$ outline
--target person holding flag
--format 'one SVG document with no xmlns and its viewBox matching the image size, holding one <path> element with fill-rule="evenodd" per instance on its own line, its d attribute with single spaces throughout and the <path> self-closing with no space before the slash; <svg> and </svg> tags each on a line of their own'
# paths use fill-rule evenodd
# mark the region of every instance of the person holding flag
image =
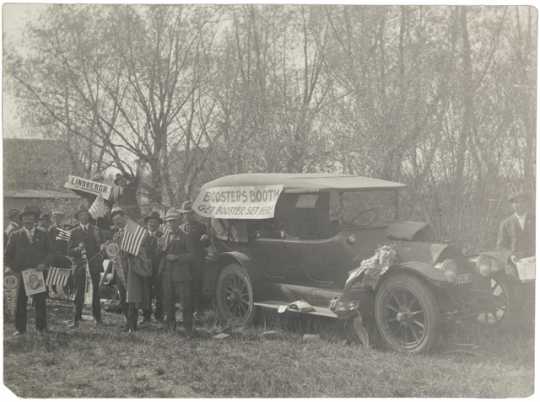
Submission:
<svg viewBox="0 0 540 402">
<path fill-rule="evenodd" d="M 156 320 L 161 321 L 163 316 L 162 303 L 161 280 L 159 273 L 159 265 L 161 254 L 159 247 L 159 239 L 163 236 L 163 232 L 160 230 L 160 226 L 163 222 L 158 211 L 154 211 L 144 218 L 144 220 L 149 236 L 148 253 L 152 266 L 152 277 L 146 281 L 145 305 L 143 311 L 144 322 L 148 322 L 151 320 L 152 308 L 152 303 L 155 299 L 155 307 L 154 316 Z"/>
<path fill-rule="evenodd" d="M 62 276 L 59 276 L 52 274 L 48 276 L 47 285 L 50 291 L 54 292 L 56 294 L 64 294 L 63 289 L 67 284 L 65 270 L 71 268 L 71 260 L 67 257 L 68 253 L 68 244 L 71 238 L 71 232 L 63 223 L 64 215 L 63 211 L 56 209 L 51 214 L 53 223 L 48 230 L 49 244 L 50 242 L 52 256 L 51 259 L 51 266 L 54 267 L 54 271 L 62 272 Z"/>
<path fill-rule="evenodd" d="M 74 313 L 73 328 L 77 328 L 81 319 L 85 292 L 85 287 L 90 285 L 85 278 L 90 277 L 92 289 L 92 312 L 97 326 L 102 323 L 99 293 L 99 288 L 101 265 L 101 256 L 100 252 L 102 243 L 100 231 L 96 226 L 90 223 L 90 214 L 86 208 L 82 208 L 77 211 L 75 216 L 79 223 L 71 232 L 71 237 L 68 248 L 70 256 L 75 259 L 76 268 L 73 274 L 73 279 L 75 290 Z"/>
<path fill-rule="evenodd" d="M 26 332 L 27 318 L 27 296 L 24 284 L 22 278 L 22 272 L 29 268 L 36 268 L 37 270 L 45 273 L 50 259 L 50 249 L 49 240 L 47 234 L 35 226 L 37 220 L 39 216 L 39 211 L 30 207 L 25 207 L 20 216 L 22 223 L 22 227 L 12 232 L 8 240 L 4 256 L 6 264 L 13 270 L 19 279 L 18 283 L 15 313 L 15 336 L 21 335 Z M 47 329 L 46 304 L 46 293 L 33 294 L 33 301 L 35 308 L 35 320 L 36 328 L 39 333 L 44 333 Z"/>
<path fill-rule="evenodd" d="M 54 256 L 53 265 L 60 266 L 64 263 L 68 254 L 68 243 L 71 237 L 71 232 L 63 223 L 64 215 L 63 211 L 56 209 L 51 212 L 53 222 L 48 231 L 49 240 L 52 248 L 52 252 Z"/>
<path fill-rule="evenodd" d="M 127 216 L 122 208 L 118 207 L 114 207 L 111 212 L 111 216 L 114 224 L 117 229 L 112 241 L 119 243 L 120 250 L 115 265 L 115 274 L 125 287 L 126 293 L 125 299 L 127 304 L 126 308 L 127 328 L 129 334 L 133 333 L 137 330 L 138 312 L 138 308 L 143 306 L 145 291 L 145 282 L 151 277 L 152 273 L 151 261 L 149 257 L 149 250 L 150 244 L 148 231 L 143 227 L 139 225 Z"/>
</svg>

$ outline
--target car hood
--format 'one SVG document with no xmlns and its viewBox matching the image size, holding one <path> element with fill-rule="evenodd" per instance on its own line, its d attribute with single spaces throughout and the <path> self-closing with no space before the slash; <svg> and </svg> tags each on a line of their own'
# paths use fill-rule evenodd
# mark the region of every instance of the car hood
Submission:
<svg viewBox="0 0 540 402">
<path fill-rule="evenodd" d="M 387 227 L 386 234 L 389 239 L 396 240 L 414 240 L 416 236 L 429 227 L 429 224 L 425 222 L 411 221 L 403 221 L 399 222 L 395 222 Z"/>
<path fill-rule="evenodd" d="M 453 249 L 450 245 L 441 243 L 434 243 L 411 241 L 400 241 L 393 244 L 398 256 L 400 262 L 411 262 L 413 261 L 434 264 L 442 260 L 443 253 L 448 254 Z"/>
</svg>

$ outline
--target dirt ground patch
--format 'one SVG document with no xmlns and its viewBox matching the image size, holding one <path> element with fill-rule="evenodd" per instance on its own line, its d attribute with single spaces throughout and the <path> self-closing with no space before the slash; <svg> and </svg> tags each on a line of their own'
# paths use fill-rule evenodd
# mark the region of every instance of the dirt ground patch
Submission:
<svg viewBox="0 0 540 402">
<path fill-rule="evenodd" d="M 132 337 L 121 331 L 123 320 L 120 315 L 105 313 L 106 326 L 96 328 L 92 321 L 85 321 L 77 331 L 67 330 L 67 323 L 71 310 L 69 305 L 57 303 L 49 306 L 50 333 L 42 338 L 33 331 L 33 318 L 29 323 L 29 332 L 23 337 L 12 337 L 12 324 L 4 325 L 4 382 L 17 396 L 26 397 L 299 397 L 522 397 L 533 394 L 534 372 L 534 337 L 530 325 L 498 330 L 469 325 L 455 328 L 448 344 L 436 353 L 423 356 L 412 356 L 371 349 L 366 350 L 327 329 L 321 329 L 322 336 L 307 343 L 301 339 L 306 327 L 292 328 L 279 322 L 271 324 L 278 334 L 268 339 L 260 335 L 269 326 L 250 328 L 221 340 L 214 339 L 201 327 L 202 336 L 194 339 L 183 338 L 181 330 L 174 334 L 166 333 L 155 322 Z"/>
</svg>

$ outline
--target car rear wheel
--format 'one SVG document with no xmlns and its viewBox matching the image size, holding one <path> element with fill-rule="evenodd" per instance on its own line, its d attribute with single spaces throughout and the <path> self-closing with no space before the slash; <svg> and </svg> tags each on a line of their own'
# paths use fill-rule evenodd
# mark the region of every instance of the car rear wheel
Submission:
<svg viewBox="0 0 540 402">
<path fill-rule="evenodd" d="M 394 350 L 402 352 L 419 353 L 426 352 L 433 348 L 439 338 L 440 315 L 437 300 L 430 288 L 418 278 L 408 274 L 392 275 L 384 279 L 375 296 L 375 319 L 381 339 L 385 346 Z"/>
<path fill-rule="evenodd" d="M 221 319 L 229 324 L 237 326 L 241 326 L 249 324 L 253 319 L 255 309 L 254 306 L 253 287 L 247 270 L 239 264 L 234 263 L 225 267 L 218 276 L 216 294 L 216 303 L 218 314 Z"/>
</svg>

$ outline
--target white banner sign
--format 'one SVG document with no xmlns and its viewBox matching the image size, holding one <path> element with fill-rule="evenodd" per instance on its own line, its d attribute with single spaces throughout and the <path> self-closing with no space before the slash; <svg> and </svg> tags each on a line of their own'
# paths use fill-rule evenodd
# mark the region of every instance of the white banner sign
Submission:
<svg viewBox="0 0 540 402">
<path fill-rule="evenodd" d="M 86 179 L 76 176 L 69 175 L 67 181 L 64 185 L 65 188 L 73 190 L 76 190 L 102 196 L 102 198 L 108 200 L 112 193 L 112 186 L 102 183 Z"/>
<path fill-rule="evenodd" d="M 231 219 L 265 219 L 273 217 L 276 203 L 283 189 L 283 185 L 270 185 L 266 186 L 250 186 L 228 187 L 215 187 L 202 190 L 199 194 L 193 205 L 193 210 L 201 216 L 210 218 Z"/>
</svg>

